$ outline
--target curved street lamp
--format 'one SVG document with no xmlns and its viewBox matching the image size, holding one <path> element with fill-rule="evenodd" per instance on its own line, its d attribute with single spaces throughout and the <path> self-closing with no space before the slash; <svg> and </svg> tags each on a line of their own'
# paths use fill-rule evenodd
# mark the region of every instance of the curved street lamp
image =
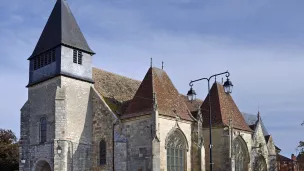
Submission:
<svg viewBox="0 0 304 171">
<path fill-rule="evenodd" d="M 210 167 L 210 171 L 214 170 L 213 169 L 212 156 L 212 130 L 211 107 L 210 89 L 210 82 L 211 78 L 221 75 L 227 74 L 226 75 L 227 79 L 224 84 L 223 83 L 225 93 L 229 94 L 232 93 L 233 85 L 231 81 L 229 79 L 230 74 L 227 70 L 226 72 L 218 73 L 220 74 L 215 74 L 211 76 L 208 78 L 201 78 L 190 82 L 189 84 L 191 88 L 190 89 L 187 94 L 188 100 L 192 102 L 193 101 L 196 99 L 196 93 L 192 87 L 193 87 L 193 83 L 196 82 L 203 80 L 207 80 L 208 81 L 208 85 L 209 103 L 209 136 L 210 142 L 209 147 L 210 151 L 209 155 L 210 159 L 210 164 L 209 162 Z"/>
</svg>

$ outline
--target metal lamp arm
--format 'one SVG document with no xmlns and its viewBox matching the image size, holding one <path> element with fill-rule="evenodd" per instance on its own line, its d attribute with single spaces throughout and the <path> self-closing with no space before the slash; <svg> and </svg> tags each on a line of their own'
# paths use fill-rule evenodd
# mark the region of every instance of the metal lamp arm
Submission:
<svg viewBox="0 0 304 171">
<path fill-rule="evenodd" d="M 196 82 L 203 80 L 207 80 L 209 82 L 211 78 L 221 75 L 226 74 L 226 77 L 229 77 L 230 75 L 230 74 L 227 70 L 226 72 L 218 73 L 220 74 L 215 74 L 211 76 L 208 78 L 201 78 L 196 80 L 190 81 L 189 85 L 192 86 L 193 86 L 193 83 Z"/>
<path fill-rule="evenodd" d="M 205 80 L 209 81 L 209 79 L 207 78 L 202 78 L 200 79 L 195 80 L 191 81 L 190 81 L 189 85 L 192 86 L 193 86 L 193 83 L 196 82 L 203 80 Z"/>
<path fill-rule="evenodd" d="M 217 74 L 213 74 L 215 75 L 210 76 L 208 80 L 209 80 L 213 77 L 215 77 L 221 75 L 226 74 L 226 77 L 229 77 L 230 75 L 231 74 L 227 71 L 225 72 L 224 72 Z"/>
</svg>

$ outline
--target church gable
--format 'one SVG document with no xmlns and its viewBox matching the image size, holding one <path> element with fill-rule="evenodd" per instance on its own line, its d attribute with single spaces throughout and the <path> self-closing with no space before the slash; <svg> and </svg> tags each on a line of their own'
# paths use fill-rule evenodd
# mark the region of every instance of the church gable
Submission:
<svg viewBox="0 0 304 171">
<path fill-rule="evenodd" d="M 91 96 L 93 111 L 93 126 L 92 133 L 93 137 L 92 146 L 92 165 L 93 169 L 98 169 L 112 170 L 113 165 L 112 165 L 114 157 L 113 158 L 114 152 L 114 144 L 113 140 L 115 136 L 114 133 L 115 124 L 118 120 L 116 115 L 110 109 L 103 99 L 94 88 L 91 88 Z"/>
</svg>

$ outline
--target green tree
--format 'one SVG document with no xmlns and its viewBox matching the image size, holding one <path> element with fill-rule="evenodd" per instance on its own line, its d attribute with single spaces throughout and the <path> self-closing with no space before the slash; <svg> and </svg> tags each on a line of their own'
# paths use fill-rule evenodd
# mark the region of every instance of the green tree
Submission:
<svg viewBox="0 0 304 171">
<path fill-rule="evenodd" d="M 298 148 L 299 148 L 301 154 L 304 154 L 304 141 L 300 141 L 299 144 Z M 304 120 L 303 123 L 300 125 L 304 126 Z"/>
<path fill-rule="evenodd" d="M 7 171 L 13 171 L 18 170 L 19 164 L 19 149 L 17 139 L 14 133 L 10 130 L 2 129 L 0 127 L 0 170 Z"/>
</svg>

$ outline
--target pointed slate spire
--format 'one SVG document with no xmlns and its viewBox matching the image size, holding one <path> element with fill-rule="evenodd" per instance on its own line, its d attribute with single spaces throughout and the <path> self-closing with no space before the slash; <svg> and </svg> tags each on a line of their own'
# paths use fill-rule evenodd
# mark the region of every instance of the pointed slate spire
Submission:
<svg viewBox="0 0 304 171">
<path fill-rule="evenodd" d="M 44 52 L 60 45 L 63 45 L 81 50 L 90 54 L 95 54 L 90 48 L 77 23 L 66 1 L 64 0 L 57 0 L 57 1 L 49 18 L 40 37 L 36 46 L 32 54 L 29 59 L 30 59 Z"/>
</svg>

